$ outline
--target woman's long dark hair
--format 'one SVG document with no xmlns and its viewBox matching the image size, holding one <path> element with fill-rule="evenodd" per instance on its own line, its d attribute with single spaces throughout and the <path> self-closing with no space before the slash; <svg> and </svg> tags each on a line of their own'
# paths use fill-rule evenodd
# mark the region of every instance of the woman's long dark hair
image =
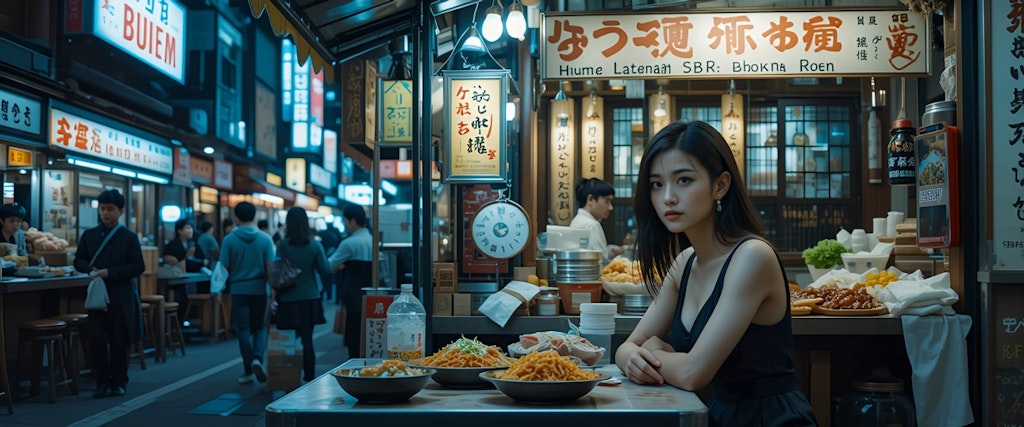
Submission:
<svg viewBox="0 0 1024 427">
<path fill-rule="evenodd" d="M 721 243 L 729 243 L 749 235 L 764 236 L 763 228 L 747 194 L 739 168 L 729 146 L 721 134 L 709 124 L 700 121 L 686 122 L 679 121 L 668 125 L 655 135 L 645 149 L 639 168 L 638 182 L 634 194 L 634 213 L 638 227 L 635 254 L 641 266 L 641 274 L 652 295 L 656 295 L 664 278 L 677 255 L 692 244 L 685 233 L 671 233 L 660 219 L 651 201 L 650 178 L 653 158 L 674 148 L 690 156 L 708 171 L 711 184 L 724 172 L 729 172 L 732 178 L 730 186 L 721 202 L 722 210 L 715 213 L 715 236 Z"/>
<path fill-rule="evenodd" d="M 286 232 L 285 236 L 292 245 L 301 246 L 306 245 L 310 240 L 310 230 L 308 217 L 304 209 L 300 207 L 293 207 L 288 210 L 286 217 Z"/>
</svg>

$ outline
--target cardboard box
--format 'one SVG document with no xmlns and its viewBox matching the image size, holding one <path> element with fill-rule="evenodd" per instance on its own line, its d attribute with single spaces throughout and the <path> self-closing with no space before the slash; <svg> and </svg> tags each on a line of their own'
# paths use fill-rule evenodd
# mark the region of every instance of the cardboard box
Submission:
<svg viewBox="0 0 1024 427">
<path fill-rule="evenodd" d="M 471 294 L 467 293 L 453 293 L 452 314 L 454 316 L 467 316 L 471 315 L 472 297 L 471 299 Z"/>
<path fill-rule="evenodd" d="M 433 292 L 433 310 L 432 314 L 435 316 L 449 316 L 453 315 L 453 293 L 437 292 Z"/>
<path fill-rule="evenodd" d="M 67 251 L 37 251 L 28 255 L 30 265 L 40 265 L 39 259 L 44 257 L 46 266 L 65 266 L 70 265 Z"/>
<path fill-rule="evenodd" d="M 273 353 L 268 351 L 266 363 L 264 365 L 267 376 L 266 388 L 268 391 L 277 390 L 291 391 L 297 388 L 301 385 L 302 371 L 302 360 L 303 356 L 301 350 L 295 354 L 288 355 L 281 353 Z"/>
<path fill-rule="evenodd" d="M 276 328 L 271 328 L 268 334 L 267 352 L 269 356 L 270 354 L 281 355 L 287 355 L 289 356 L 302 353 L 302 349 L 301 342 L 298 338 L 296 331 L 292 330 L 280 330 Z"/>
<path fill-rule="evenodd" d="M 454 263 L 444 263 L 436 262 L 433 263 L 434 285 L 434 291 L 437 292 L 454 293 L 458 292 L 458 283 L 456 273 L 456 267 Z"/>
</svg>

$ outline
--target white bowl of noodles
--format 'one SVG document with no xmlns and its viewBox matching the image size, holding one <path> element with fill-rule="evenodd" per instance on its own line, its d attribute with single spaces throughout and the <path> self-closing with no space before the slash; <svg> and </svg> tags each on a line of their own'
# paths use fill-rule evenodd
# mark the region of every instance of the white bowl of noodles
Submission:
<svg viewBox="0 0 1024 427">
<path fill-rule="evenodd" d="M 466 389 L 491 387 L 491 383 L 483 380 L 478 374 L 488 371 L 507 368 L 510 364 L 516 360 L 505 355 L 499 347 L 486 345 L 474 339 L 469 339 L 462 337 L 446 346 L 431 356 L 410 362 L 410 366 L 427 369 L 432 369 L 436 371 L 431 378 L 436 382 L 449 388 Z"/>
<path fill-rule="evenodd" d="M 590 393 L 597 384 L 610 378 L 611 374 L 582 369 L 567 357 L 559 355 L 553 350 L 543 352 L 534 352 L 520 358 L 507 369 L 487 371 L 479 374 L 480 378 L 493 384 L 502 393 L 518 402 L 533 404 L 557 404 L 575 401 Z"/>
</svg>

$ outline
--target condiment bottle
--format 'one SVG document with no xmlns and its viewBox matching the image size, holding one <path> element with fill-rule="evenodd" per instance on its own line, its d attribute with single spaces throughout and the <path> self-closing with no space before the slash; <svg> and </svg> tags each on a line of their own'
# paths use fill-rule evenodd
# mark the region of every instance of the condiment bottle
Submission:
<svg viewBox="0 0 1024 427">
<path fill-rule="evenodd" d="M 914 185 L 916 174 L 915 143 L 916 129 L 909 119 L 897 119 L 893 124 L 890 141 L 888 145 L 888 173 L 890 185 Z"/>
</svg>

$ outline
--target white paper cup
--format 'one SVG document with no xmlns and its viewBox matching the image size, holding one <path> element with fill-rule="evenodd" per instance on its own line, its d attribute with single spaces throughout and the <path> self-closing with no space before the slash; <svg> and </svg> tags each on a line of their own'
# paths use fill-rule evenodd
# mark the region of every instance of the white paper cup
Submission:
<svg viewBox="0 0 1024 427">
<path fill-rule="evenodd" d="M 887 218 L 873 218 L 873 225 L 872 232 L 877 236 L 887 236 L 887 222 Z"/>
</svg>

